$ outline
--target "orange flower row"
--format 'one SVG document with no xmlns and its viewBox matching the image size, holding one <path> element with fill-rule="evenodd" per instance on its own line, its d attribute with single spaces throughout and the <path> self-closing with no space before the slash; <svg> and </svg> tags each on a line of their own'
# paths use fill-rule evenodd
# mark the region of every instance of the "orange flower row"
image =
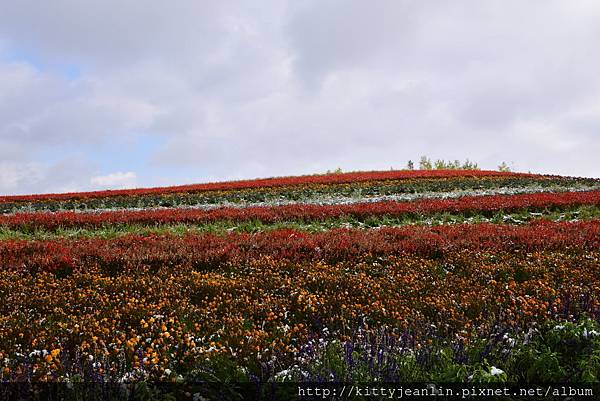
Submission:
<svg viewBox="0 0 600 401">
<path fill-rule="evenodd" d="M 197 367 L 199 362 L 219 356 L 233 358 L 242 366 L 251 368 L 274 356 L 285 365 L 309 339 L 322 337 L 326 327 L 333 337 L 343 339 L 352 336 L 359 322 L 364 322 L 368 330 L 377 330 L 383 326 L 417 330 L 435 326 L 437 335 L 449 338 L 459 333 L 465 340 L 498 324 L 523 327 L 544 319 L 598 313 L 600 306 L 600 252 L 594 251 L 489 252 L 459 250 L 446 254 L 443 259 L 414 256 L 392 257 L 378 262 L 296 263 L 267 257 L 202 273 L 185 264 L 164 264 L 156 272 L 147 267 L 109 277 L 96 267 L 61 278 L 49 273 L 27 274 L 6 271 L 0 278 L 0 359 L 5 378 L 57 380 L 66 373 L 75 374 L 88 370 L 115 378 L 143 370 L 155 378 L 164 378 L 172 372 L 184 374 Z"/>
</svg>

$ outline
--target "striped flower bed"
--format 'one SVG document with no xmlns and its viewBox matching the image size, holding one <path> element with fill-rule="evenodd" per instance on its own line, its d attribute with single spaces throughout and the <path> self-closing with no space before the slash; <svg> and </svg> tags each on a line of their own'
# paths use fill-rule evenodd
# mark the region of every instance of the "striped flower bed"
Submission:
<svg viewBox="0 0 600 401">
<path fill-rule="evenodd" d="M 595 356 L 600 348 L 600 193 L 597 180 L 479 171 L 378 171 L 135 190 L 0 198 L 0 297 L 0 378 L 4 381 L 140 381 L 248 380 L 263 381 L 434 380 L 444 376 L 446 381 L 599 380 L 600 364 Z M 411 193 L 415 197 L 404 201 L 378 201 L 375 197 Z M 542 370 L 545 352 L 551 354 L 558 371 Z M 457 219 L 455 224 L 427 224 L 433 218 Z M 350 203 L 316 202 L 321 199 L 353 199 Z M 270 204 L 278 196 L 293 204 Z M 217 207 L 208 209 L 197 206 L 213 202 Z M 228 203 L 237 196 L 241 203 L 234 206 Z M 509 187 L 516 193 L 495 193 Z M 488 195 L 474 195 L 477 191 L 493 191 Z M 236 226 L 245 224 L 248 230 L 236 231 Z M 118 235 L 102 236 L 112 230 Z"/>
</svg>

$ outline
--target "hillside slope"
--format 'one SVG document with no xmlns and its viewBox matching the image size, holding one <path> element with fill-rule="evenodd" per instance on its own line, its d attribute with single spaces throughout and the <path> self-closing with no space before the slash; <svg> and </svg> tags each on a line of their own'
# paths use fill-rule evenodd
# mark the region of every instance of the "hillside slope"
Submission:
<svg viewBox="0 0 600 401">
<path fill-rule="evenodd" d="M 269 179 L 149 189 L 1 197 L 0 206 L 0 377 L 7 381 L 39 380 L 64 381 L 75 376 L 89 380 L 159 380 L 211 378 L 225 380 L 411 380 L 600 380 L 600 365 L 593 357 L 599 348 L 600 288 L 600 180 L 469 170 L 435 170 L 355 173 Z M 558 368 L 550 373 L 539 365 L 543 349 L 553 353 Z M 563 343 L 560 336 L 576 335 L 576 343 Z M 556 334 L 559 324 L 567 330 Z"/>
</svg>

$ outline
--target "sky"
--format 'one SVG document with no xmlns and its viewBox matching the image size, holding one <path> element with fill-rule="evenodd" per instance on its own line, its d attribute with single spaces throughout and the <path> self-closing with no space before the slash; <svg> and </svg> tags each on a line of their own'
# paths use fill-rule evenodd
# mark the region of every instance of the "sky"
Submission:
<svg viewBox="0 0 600 401">
<path fill-rule="evenodd" d="M 168 185 L 247 178 L 319 173 L 329 170 L 384 170 L 401 167 L 425 154 L 432 159 L 471 159 L 486 169 L 495 169 L 503 160 L 515 170 L 576 176 L 600 177 L 600 2 L 594 0 L 560 1 L 547 0 L 371 1 L 330 0 L 308 1 L 88 0 L 0 1 L 0 195 Z"/>
</svg>

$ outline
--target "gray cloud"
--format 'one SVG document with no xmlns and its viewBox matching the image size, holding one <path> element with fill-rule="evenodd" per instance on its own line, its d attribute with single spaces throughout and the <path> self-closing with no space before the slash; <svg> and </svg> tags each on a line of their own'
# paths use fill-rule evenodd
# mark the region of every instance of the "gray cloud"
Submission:
<svg viewBox="0 0 600 401">
<path fill-rule="evenodd" d="M 94 173 L 94 169 L 87 160 L 76 156 L 72 156 L 53 163 L 25 162 L 16 162 L 4 161 L 0 162 L 0 190 L 3 193 L 28 193 L 51 192 L 71 192 L 81 190 L 89 190 L 97 186 L 92 186 L 88 177 Z"/>
<path fill-rule="evenodd" d="M 307 173 L 340 167 L 348 170 L 399 167 L 425 153 L 435 158 L 471 158 L 492 169 L 502 160 L 512 161 L 518 169 L 577 175 L 600 176 L 597 155 L 600 150 L 599 67 L 600 7 L 594 0 L 569 3 L 558 1 L 475 1 L 455 2 L 377 1 L 373 3 L 338 1 L 278 2 L 115 1 L 81 2 L 58 0 L 47 4 L 29 1 L 7 3 L 0 14 L 0 138 L 0 192 L 23 192 L 91 188 L 94 177 L 116 177 L 124 171 L 136 176 L 137 186 L 182 181 Z M 101 153 L 101 149 L 147 136 L 160 138 L 157 146 L 139 150 L 130 144 L 119 149 L 136 155 L 129 165 L 116 165 L 114 152 Z"/>
</svg>

